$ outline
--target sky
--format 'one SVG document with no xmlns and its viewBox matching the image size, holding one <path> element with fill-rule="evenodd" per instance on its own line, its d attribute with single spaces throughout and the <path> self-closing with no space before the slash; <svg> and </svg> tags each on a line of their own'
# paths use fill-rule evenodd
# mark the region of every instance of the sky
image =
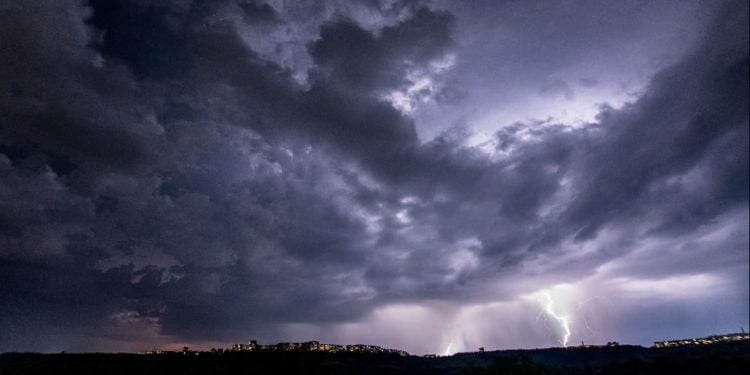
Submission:
<svg viewBox="0 0 750 375">
<path fill-rule="evenodd" d="M 315 340 L 342 344 L 366 343 L 405 350 L 417 354 L 607 343 L 651 345 L 653 341 L 750 330 L 749 296 L 748 5 L 747 1 L 582 1 L 201 0 L 12 0 L 0 2 L 0 351 L 142 351 L 155 347 L 208 349 L 256 339 L 262 343 Z"/>
</svg>

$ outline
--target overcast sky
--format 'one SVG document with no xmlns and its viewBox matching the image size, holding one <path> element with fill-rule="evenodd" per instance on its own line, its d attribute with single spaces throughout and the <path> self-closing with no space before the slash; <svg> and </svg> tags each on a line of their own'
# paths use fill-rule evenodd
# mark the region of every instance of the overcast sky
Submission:
<svg viewBox="0 0 750 375">
<path fill-rule="evenodd" d="M 155 347 L 221 347 L 254 339 L 262 343 L 315 340 L 342 344 L 365 343 L 403 349 L 415 354 L 571 345 L 612 341 L 648 345 L 657 340 L 727 333 L 749 328 L 748 1 L 401 1 L 397 0 L 315 1 L 10 0 L 0 2 L 0 351 L 140 351 Z"/>
</svg>

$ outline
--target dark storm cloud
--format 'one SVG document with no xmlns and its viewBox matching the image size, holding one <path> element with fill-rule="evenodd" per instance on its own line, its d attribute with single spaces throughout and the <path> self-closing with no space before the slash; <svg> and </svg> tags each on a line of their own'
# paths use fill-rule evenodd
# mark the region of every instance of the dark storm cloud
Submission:
<svg viewBox="0 0 750 375">
<path fill-rule="evenodd" d="M 445 13 L 436 13 L 425 8 L 419 8 L 408 20 L 391 27 L 386 27 L 376 36 L 350 21 L 343 21 L 324 26 L 321 31 L 321 39 L 312 45 L 311 53 L 317 66 L 317 75 L 328 85 L 342 86 L 346 89 L 353 90 L 347 94 L 363 94 L 372 95 L 372 91 L 403 86 L 408 67 L 423 65 L 442 56 L 451 43 L 451 17 Z"/>
<path fill-rule="evenodd" d="M 456 127 L 431 140 L 419 140 L 414 121 L 383 98 L 390 91 L 409 87 L 408 74 L 456 52 L 455 20 L 449 13 L 409 3 L 395 5 L 310 9 L 315 15 L 336 8 L 316 26 L 317 36 L 302 43 L 310 69 L 303 85 L 296 78 L 300 66 L 263 51 L 285 50 L 286 39 L 269 36 L 270 48 L 246 39 L 260 28 L 290 27 L 303 21 L 263 2 L 213 3 L 122 1 L 81 5 L 77 2 L 20 2 L 0 6 L 0 177 L 0 332 L 0 350 L 52 350 L 85 346 L 83 337 L 99 335 L 126 343 L 150 339 L 117 329 L 132 323 L 177 340 L 241 340 L 260 332 L 272 340 L 280 324 L 357 321 L 377 307 L 394 303 L 430 300 L 487 302 L 529 292 L 512 281 L 547 273 L 563 281 L 630 254 L 639 242 L 668 238 L 686 242 L 669 256 L 703 256 L 713 244 L 722 248 L 721 260 L 743 260 L 748 234 L 706 245 L 689 234 L 747 211 L 748 161 L 748 88 L 747 12 L 725 11 L 701 45 L 679 63 L 660 72 L 639 100 L 620 109 L 603 107 L 597 123 L 578 127 L 541 121 L 515 124 L 497 132 L 494 156 L 467 145 L 471 129 Z M 697 271 L 694 261 L 673 262 L 657 269 L 631 268 L 623 257 L 622 274 L 655 276 Z M 573 90 L 565 81 L 552 81 L 542 91 L 573 98 Z M 443 102 L 458 105 L 465 94 L 447 89 Z M 379 24 L 363 25 L 360 9 L 378 15 Z M 702 271 L 732 270 L 733 264 L 717 260 Z M 601 240 L 602 232 L 616 227 L 624 238 Z M 576 245 L 594 248 L 584 261 L 575 257 Z M 670 263 L 656 253 L 651 264 Z"/>
<path fill-rule="evenodd" d="M 122 59 L 135 74 L 141 77 L 157 78 L 178 77 L 187 69 L 190 63 L 189 48 L 189 39 L 186 34 L 186 18 L 190 15 L 180 11 L 179 6 L 146 2 L 114 1 L 95 1 L 90 4 L 95 10 L 89 22 L 101 31 L 96 44 L 102 52 L 116 59 Z M 138 18 L 138 22 L 131 21 Z"/>
<path fill-rule="evenodd" d="M 586 169 L 586 184 L 582 184 L 581 199 L 574 201 L 570 211 L 570 219 L 589 221 L 578 235 L 586 236 L 610 215 L 623 216 L 629 211 L 642 214 L 639 210 L 659 209 L 659 202 L 679 196 L 682 200 L 672 200 L 678 207 L 665 207 L 666 211 L 683 210 L 683 220 L 664 219 L 671 224 L 659 223 L 663 225 L 693 227 L 725 209 L 747 201 L 747 112 L 748 62 L 747 35 L 724 29 L 711 36 L 683 62 L 658 74 L 642 99 L 621 111 L 604 111 L 600 116 L 603 129 L 608 127 L 581 166 Z M 685 175 L 693 168 L 698 175 L 709 174 L 703 178 L 707 185 L 700 191 L 691 191 L 697 186 L 672 180 Z M 745 16 L 728 13 L 720 15 L 724 23 L 739 24 Z"/>
</svg>

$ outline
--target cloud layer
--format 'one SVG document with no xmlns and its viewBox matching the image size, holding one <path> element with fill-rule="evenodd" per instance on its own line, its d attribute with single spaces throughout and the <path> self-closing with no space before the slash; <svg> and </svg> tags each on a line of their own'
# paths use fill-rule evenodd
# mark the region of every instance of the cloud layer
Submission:
<svg viewBox="0 0 750 375">
<path fill-rule="evenodd" d="M 647 342 L 653 339 L 715 333 L 748 325 L 748 4 L 727 1 L 704 10 L 712 16 L 692 21 L 703 31 L 677 60 L 659 69 L 635 99 L 616 108 L 602 103 L 594 120 L 581 124 L 549 119 L 497 124 L 484 144 L 471 141 L 478 131 L 471 122 L 456 125 L 432 138 L 424 138 L 422 104 L 438 105 L 441 111 L 460 111 L 464 102 L 476 103 L 448 72 L 462 69 L 461 55 L 481 56 L 463 36 L 465 10 L 418 2 L 157 2 L 141 1 L 65 1 L 15 2 L 0 5 L 0 303 L 0 350 L 140 350 L 152 345 L 218 345 L 255 338 L 267 341 L 316 339 L 389 345 L 416 352 L 558 345 L 561 328 L 539 312 L 539 292 L 546 290 L 574 323 L 573 340 Z M 552 79 L 528 90 L 551 100 L 575 100 L 575 82 Z M 570 50 L 585 50 L 586 37 L 573 33 Z M 581 87 L 599 87 L 598 79 L 581 77 Z"/>
</svg>

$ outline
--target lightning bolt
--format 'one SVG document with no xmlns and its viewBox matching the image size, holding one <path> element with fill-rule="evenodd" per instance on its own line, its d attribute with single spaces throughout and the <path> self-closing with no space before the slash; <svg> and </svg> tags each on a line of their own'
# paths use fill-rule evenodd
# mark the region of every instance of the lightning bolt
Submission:
<svg viewBox="0 0 750 375">
<path fill-rule="evenodd" d="M 576 310 L 578 311 L 582 310 L 585 305 L 593 301 L 600 301 L 607 304 L 612 308 L 616 308 L 615 303 L 611 299 L 604 296 L 595 296 L 578 303 L 578 306 Z M 587 315 L 584 311 L 581 315 L 586 328 L 591 334 L 598 335 L 599 333 L 598 331 L 591 328 L 587 319 Z"/>
<path fill-rule="evenodd" d="M 452 351 L 453 345 L 454 343 L 452 338 L 444 351 L 442 355 L 445 356 L 447 356 L 452 355 Z"/>
<path fill-rule="evenodd" d="M 589 324 L 587 319 L 587 315 L 585 313 L 581 314 L 584 324 L 586 328 L 591 334 L 596 335 L 600 333 L 593 329 L 592 329 Z M 597 299 L 601 299 L 606 300 L 604 297 L 596 296 L 593 297 L 585 300 L 581 302 L 580 301 L 576 310 L 580 310 L 588 303 Z"/>
<path fill-rule="evenodd" d="M 567 316 L 560 316 L 555 313 L 553 309 L 554 301 L 549 293 L 545 291 L 541 293 L 540 303 L 542 309 L 537 317 L 537 321 L 543 313 L 545 313 L 557 321 L 563 329 L 564 333 L 562 340 L 557 340 L 566 348 L 571 333 L 569 324 L 569 320 Z"/>
</svg>

